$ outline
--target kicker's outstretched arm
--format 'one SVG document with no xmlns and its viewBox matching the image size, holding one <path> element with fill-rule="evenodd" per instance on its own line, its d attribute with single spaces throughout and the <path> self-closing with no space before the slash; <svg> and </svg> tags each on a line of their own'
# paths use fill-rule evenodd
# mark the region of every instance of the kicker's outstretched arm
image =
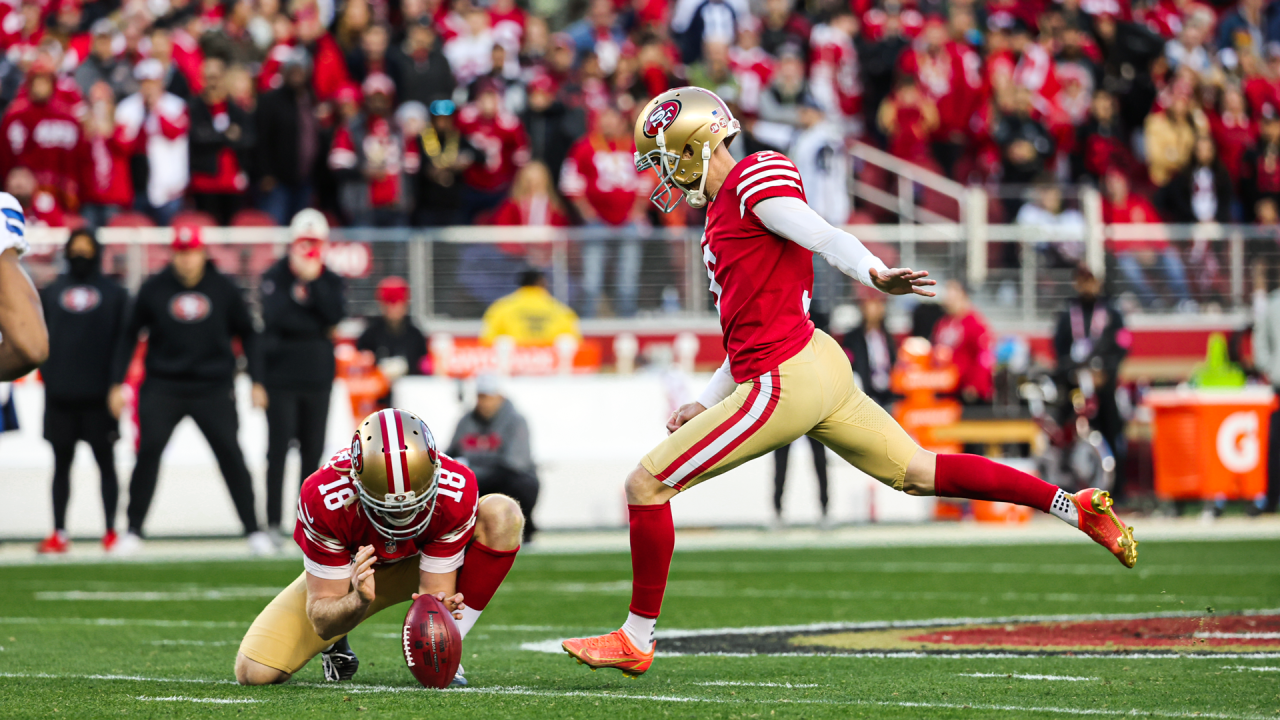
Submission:
<svg viewBox="0 0 1280 720">
<path fill-rule="evenodd" d="M 929 288 L 937 282 L 928 278 L 928 271 L 914 271 L 908 268 L 889 268 L 854 236 L 828 223 L 803 201 L 794 197 L 772 197 L 756 203 L 754 211 L 763 224 L 772 232 L 821 255 L 828 263 L 867 286 L 894 295 L 916 294 L 931 297 L 936 294 Z"/>
</svg>

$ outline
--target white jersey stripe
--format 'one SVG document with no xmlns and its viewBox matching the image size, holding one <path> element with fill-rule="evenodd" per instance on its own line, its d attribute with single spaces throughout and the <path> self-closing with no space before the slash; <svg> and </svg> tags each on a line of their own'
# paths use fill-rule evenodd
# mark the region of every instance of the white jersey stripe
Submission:
<svg viewBox="0 0 1280 720">
<path fill-rule="evenodd" d="M 755 175 L 745 180 L 740 180 L 736 187 L 736 192 L 741 196 L 745 188 L 765 178 L 778 177 L 791 178 L 800 181 L 800 176 L 797 171 L 778 168 L 774 168 Z"/>
<path fill-rule="evenodd" d="M 436 542 L 450 542 L 463 536 L 474 527 L 476 520 L 476 513 L 473 512 L 468 522 L 451 532 L 436 539 Z"/>
<path fill-rule="evenodd" d="M 664 480 L 665 484 L 674 487 L 679 486 L 685 479 L 737 438 L 753 430 L 772 399 L 773 391 L 772 371 L 760 376 L 757 380 L 759 385 L 755 400 L 745 416 L 715 439 Z"/>
<path fill-rule="evenodd" d="M 760 162 L 743 171 L 740 176 L 740 180 L 745 178 L 763 168 L 775 166 L 793 170 L 796 169 L 793 163 L 784 158 L 783 159 L 771 160 Z"/>
<path fill-rule="evenodd" d="M 796 188 L 803 195 L 803 190 L 797 183 L 785 179 L 783 180 L 775 180 L 758 185 L 748 190 L 745 194 L 741 196 L 740 207 L 740 215 L 745 217 L 745 207 L 747 199 L 758 191 L 778 186 L 789 185 Z"/>
</svg>

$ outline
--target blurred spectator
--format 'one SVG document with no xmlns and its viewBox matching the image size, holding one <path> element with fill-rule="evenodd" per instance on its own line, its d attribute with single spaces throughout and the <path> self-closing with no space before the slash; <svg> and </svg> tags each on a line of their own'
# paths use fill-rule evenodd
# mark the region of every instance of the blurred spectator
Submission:
<svg viewBox="0 0 1280 720">
<path fill-rule="evenodd" d="M 82 119 L 84 143 L 87 151 L 81 183 L 80 213 L 91 228 L 106 226 L 117 213 L 131 209 L 135 200 L 130 163 L 134 148 L 127 132 L 117 124 L 114 94 L 107 82 L 99 81 L 89 90 L 89 110 Z"/>
<path fill-rule="evenodd" d="M 386 26 L 379 24 L 372 24 L 363 31 L 359 45 L 348 52 L 346 58 L 347 66 L 353 80 L 361 84 L 370 73 L 381 73 L 396 77 L 390 65 L 388 55 L 390 36 Z"/>
<path fill-rule="evenodd" d="M 249 26 L 253 16 L 254 4 L 253 0 L 228 0 L 222 4 L 224 11 L 220 24 L 199 39 L 205 53 L 211 56 L 218 56 L 234 64 L 260 63 L 265 55 L 255 42 L 249 31 Z"/>
<path fill-rule="evenodd" d="M 783 124 L 794 127 L 798 125 L 799 106 L 808 89 L 805 74 L 805 65 L 801 50 L 796 45 L 787 45 L 780 50 L 777 69 L 767 89 L 760 96 L 759 120 Z"/>
<path fill-rule="evenodd" d="M 851 362 L 856 381 L 861 389 L 878 404 L 887 409 L 892 399 L 890 388 L 890 378 L 896 359 L 897 343 L 892 334 L 887 332 L 884 325 L 887 304 L 884 295 L 878 291 L 864 292 L 859 290 L 861 318 L 860 324 L 845 334 L 842 340 L 842 344 Z"/>
<path fill-rule="evenodd" d="M 63 103 L 56 101 L 54 95 L 56 77 L 52 63 L 41 59 L 31 65 L 25 85 L 26 97 L 17 99 L 6 109 L 0 125 L 0 175 L 6 176 L 17 167 L 30 168 L 38 185 L 57 193 L 59 204 L 64 206 L 77 201 L 80 171 L 81 133 L 80 124 Z"/>
<path fill-rule="evenodd" d="M 1168 221 L 1179 223 L 1215 222 L 1226 223 L 1231 221 L 1233 201 L 1232 181 L 1225 168 L 1218 159 L 1212 139 L 1203 136 L 1196 139 L 1191 161 L 1188 166 L 1178 173 L 1156 197 L 1161 203 L 1162 216 Z"/>
<path fill-rule="evenodd" d="M 577 60 L 581 62 L 586 54 L 595 54 L 602 72 L 607 75 L 614 71 L 626 38 L 619 24 L 615 4 L 612 0 L 589 0 L 584 17 L 566 28 L 565 33 L 573 39 L 578 56 Z M 730 28 L 728 35 L 714 39 L 731 40 L 733 36 Z M 686 58 L 686 63 L 697 60 L 695 50 L 694 55 Z M 701 47 L 702 37 L 697 43 Z M 708 0 L 715 3 L 720 0 Z"/>
<path fill-rule="evenodd" d="M 749 15 L 746 4 L 742 2 L 731 3 L 726 0 L 699 0 L 694 2 L 678 2 L 672 21 L 672 29 L 676 31 L 682 61 L 691 65 L 706 60 L 708 45 L 726 45 L 732 42 L 743 16 Z M 598 6 L 605 8 L 612 5 L 601 2 Z M 582 38 L 575 37 L 581 47 Z"/>
<path fill-rule="evenodd" d="M 747 17 L 739 25 L 737 43 L 729 48 L 729 59 L 739 90 L 737 101 L 743 115 L 753 116 L 758 113 L 760 96 L 770 80 L 775 69 L 776 59 L 760 46 L 760 23 L 755 17 Z M 642 74 L 647 95 L 655 95 L 655 79 L 665 88 L 668 84 L 664 72 L 655 66 L 643 69 L 646 62 L 661 62 L 665 59 L 655 42 L 641 49 Z M 847 71 L 848 65 L 841 65 L 841 72 Z"/>
<path fill-rule="evenodd" d="M 815 98 L 809 96 L 802 102 L 799 114 L 799 131 L 792 142 L 788 155 L 795 164 L 800 174 L 808 203 L 821 217 L 838 227 L 848 223 L 851 208 L 848 184 L 849 176 L 849 162 L 845 147 L 845 139 L 836 119 L 824 112 Z"/>
<path fill-rule="evenodd" d="M 472 7 L 464 13 L 465 24 L 458 28 L 458 33 L 444 43 L 443 54 L 448 60 L 448 64 L 459 84 L 466 86 L 478 77 L 488 72 L 492 67 L 492 50 L 495 43 L 491 31 L 489 14 L 483 9 L 478 7 Z"/>
<path fill-rule="evenodd" d="M 998 98 L 1000 116 L 993 132 L 993 139 L 1000 148 L 1003 165 L 1002 183 L 1028 184 L 1044 173 L 1055 153 L 1055 142 L 1044 125 L 1035 118 L 1035 95 L 1028 87 L 1016 86 Z M 1021 201 L 1015 200 L 1007 215 L 1014 218 Z"/>
<path fill-rule="evenodd" d="M 562 168 L 559 185 L 563 195 L 570 200 L 585 226 L 598 231 L 594 237 L 584 238 L 581 244 L 583 271 L 583 301 L 579 312 L 585 317 L 594 317 L 603 291 L 606 258 L 612 249 L 616 254 L 614 310 L 618 316 L 629 317 L 636 313 L 637 286 L 642 254 L 639 233 L 647 223 L 645 212 L 649 204 L 647 183 L 636 170 L 632 156 L 634 145 L 631 129 L 617 110 L 607 107 L 597 112 L 594 130 L 571 148 Z"/>
<path fill-rule="evenodd" d="M 826 447 L 818 440 L 809 436 L 804 436 L 811 451 L 818 485 L 820 509 L 819 528 L 830 529 L 830 522 L 827 511 L 829 502 L 827 457 L 825 453 Z M 797 440 L 782 446 L 773 452 L 774 466 L 774 491 L 773 500 L 774 514 L 772 527 L 779 530 L 786 525 L 783 519 L 782 501 L 784 494 L 791 447 L 801 441 Z"/>
<path fill-rule="evenodd" d="M 519 119 L 503 109 L 497 88 L 489 82 L 478 88 L 475 100 L 461 109 L 456 123 L 466 139 L 479 153 L 479 159 L 463 171 L 462 206 L 469 222 L 479 213 L 494 208 L 503 201 L 518 168 L 526 163 L 529 157 L 529 139 Z"/>
<path fill-rule="evenodd" d="M 317 102 L 310 83 L 310 62 L 305 52 L 296 51 L 284 59 L 281 65 L 283 86 L 262 95 L 256 115 L 256 126 L 259 151 L 255 155 L 255 167 L 260 174 L 261 208 L 272 215 L 280 226 L 287 224 L 293 216 L 309 205 L 311 198 L 313 174 L 319 154 L 316 109 Z"/>
<path fill-rule="evenodd" d="M 1240 197 L 1244 188 L 1239 182 L 1245 172 L 1243 167 L 1245 155 L 1256 145 L 1258 128 L 1248 114 L 1243 94 L 1237 86 L 1227 86 L 1223 91 L 1221 101 L 1221 112 L 1209 116 L 1212 138 L 1223 166 L 1231 178 L 1236 196 Z"/>
<path fill-rule="evenodd" d="M 4 191 L 14 197 L 21 206 L 27 227 L 65 227 L 64 213 L 55 196 L 49 191 L 39 187 L 34 173 L 26 167 L 15 167 L 6 177 Z"/>
<path fill-rule="evenodd" d="M 970 405 L 991 402 L 993 395 L 994 354 L 993 349 L 994 338 L 986 321 L 973 306 L 967 286 L 957 279 L 947 280 L 942 300 L 946 313 L 933 328 L 933 344 L 936 351 L 942 351 L 956 367 L 959 375 L 957 393 L 961 401 Z"/>
<path fill-rule="evenodd" d="M 860 25 L 855 15 L 846 6 L 836 8 L 827 22 L 815 26 L 811 33 L 810 90 L 819 105 L 841 129 L 856 136 L 862 135 L 862 87 L 858 57 L 854 42 L 859 33 Z"/>
<path fill-rule="evenodd" d="M 477 152 L 456 127 L 454 103 L 450 100 L 437 100 L 430 105 L 430 124 L 420 135 L 412 139 L 420 158 L 416 180 L 417 196 L 414 219 L 415 224 L 431 227 L 464 224 L 466 220 L 463 210 L 461 173 L 472 163 L 477 161 Z"/>
<path fill-rule="evenodd" d="M 1239 0 L 1235 8 L 1222 14 L 1217 27 L 1217 45 L 1221 57 L 1226 52 L 1232 52 L 1238 55 L 1248 54 L 1260 55 L 1268 39 L 1264 28 L 1265 20 L 1263 13 L 1264 0 Z"/>
<path fill-rule="evenodd" d="M 1280 115 L 1274 105 L 1267 104 L 1262 110 L 1259 122 L 1259 134 L 1256 146 L 1245 153 L 1242 159 L 1240 184 L 1245 211 L 1251 213 L 1260 201 L 1267 199 L 1280 202 Z"/>
<path fill-rule="evenodd" d="M 545 273 L 536 269 L 527 269 L 520 274 L 519 289 L 493 303 L 484 314 L 481 342 L 491 343 L 498 337 L 510 337 L 519 345 L 550 346 L 562 335 L 569 335 L 581 341 L 577 315 L 567 306 L 555 299 L 548 291 Z"/>
<path fill-rule="evenodd" d="M 406 38 L 402 43 L 392 48 L 389 54 L 389 63 L 392 75 L 403 101 L 417 101 L 429 106 L 435 101 L 450 99 L 457 84 L 447 59 L 437 43 L 435 31 L 428 18 L 410 23 Z"/>
<path fill-rule="evenodd" d="M 205 60 L 202 67 L 203 88 L 201 94 L 192 100 L 189 107 L 191 125 L 190 138 L 191 189 L 196 208 L 211 215 L 220 225 L 229 225 L 234 214 L 240 209 L 249 184 L 247 169 L 252 167 L 252 156 L 256 146 L 256 129 L 253 117 L 229 99 L 225 63 L 220 59 L 211 57 Z"/>
<path fill-rule="evenodd" d="M 1171 69 L 1175 70 L 1183 66 L 1189 67 L 1197 75 L 1207 75 L 1212 67 L 1212 61 L 1209 53 L 1204 44 L 1207 28 L 1204 23 L 1197 19 L 1190 19 L 1182 28 L 1177 37 L 1168 41 L 1165 47 L 1165 53 Z"/>
<path fill-rule="evenodd" d="M 103 361 L 104 349 L 115 348 L 123 336 L 129 297 L 126 289 L 100 272 L 101 248 L 90 231 L 73 231 L 65 247 L 66 271 L 39 292 L 49 333 L 50 357 L 40 368 L 45 392 L 44 435 L 53 448 L 54 461 L 53 480 L 54 533 L 38 546 L 38 553 L 62 553 L 70 547 L 65 525 L 70 493 L 70 472 L 78 441 L 86 441 L 93 453 L 99 469 L 106 531 L 102 541 L 105 550 L 110 551 L 116 542 L 115 523 L 118 489 L 113 442 L 118 438 L 118 421 L 108 406 L 111 364 Z"/>
<path fill-rule="evenodd" d="M 389 276 L 378 283 L 375 294 L 379 309 L 379 314 L 367 320 L 365 329 L 356 341 L 357 350 L 372 352 L 379 367 L 385 376 L 392 380 L 404 375 L 424 375 L 424 362 L 427 352 L 426 338 L 409 313 L 410 289 L 406 280 L 397 276 Z M 390 400 L 389 394 L 378 402 L 389 406 Z"/>
<path fill-rule="evenodd" d="M 1146 198 L 1130 192 L 1129 181 L 1120 169 L 1111 169 L 1106 174 L 1103 207 L 1103 222 L 1111 224 L 1151 224 L 1150 238 L 1125 241 L 1108 241 L 1109 248 L 1114 253 L 1116 264 L 1127 283 L 1132 286 L 1145 307 L 1155 307 L 1160 298 L 1147 280 L 1147 272 L 1158 266 L 1172 293 L 1181 304 L 1190 299 L 1185 268 L 1180 255 L 1164 235 L 1156 210 Z"/>
<path fill-rule="evenodd" d="M 887 149 L 891 154 L 909 161 L 919 163 L 928 161 L 930 150 L 929 139 L 939 126 L 938 111 L 932 100 L 922 94 L 913 76 L 902 76 L 899 84 L 893 95 L 880 105 L 877 116 L 877 123 L 887 139 Z"/>
<path fill-rule="evenodd" d="M 1062 190 L 1055 184 L 1044 182 L 1034 189 L 1031 202 L 1025 203 L 1020 207 L 1015 220 L 1016 224 L 1039 228 L 1049 226 L 1079 231 L 1081 241 L 1084 237 L 1085 219 L 1081 212 L 1073 208 L 1063 208 Z M 1080 241 L 1057 240 L 1050 242 L 1037 244 L 1037 248 L 1046 255 L 1046 259 L 1050 267 L 1074 267 L 1083 259 L 1084 243 Z"/>
<path fill-rule="evenodd" d="M 941 19 L 933 19 L 927 22 L 920 37 L 904 52 L 898 62 L 902 71 L 914 77 L 920 92 L 935 104 L 939 120 L 930 137 L 933 153 L 946 173 L 950 174 L 962 156 L 968 140 L 971 118 L 981 104 L 983 79 L 980 73 L 981 61 L 968 45 L 950 39 L 946 25 Z"/>
<path fill-rule="evenodd" d="M 1152 113 L 1146 120 L 1144 133 L 1146 158 L 1148 163 L 1151 181 L 1157 186 L 1162 187 L 1189 162 L 1197 135 L 1209 131 L 1207 120 L 1198 108 L 1193 110 L 1191 98 L 1180 93 L 1174 96 L 1168 108 L 1162 111 Z"/>
<path fill-rule="evenodd" d="M 689 85 L 704 88 L 724 97 L 736 97 L 739 91 L 736 76 L 731 72 L 728 43 L 708 41 L 705 45 L 699 62 L 689 66 L 687 71 Z"/>
<path fill-rule="evenodd" d="M 504 226 L 567 227 L 570 223 L 570 218 L 566 209 L 556 192 L 549 170 L 539 162 L 530 162 L 520 169 L 512 186 L 510 194 L 492 214 L 491 221 L 494 225 Z"/>
<path fill-rule="evenodd" d="M 332 35 L 327 32 L 320 14 L 320 6 L 317 0 L 295 0 L 292 12 L 295 22 L 296 35 L 299 45 L 311 60 L 310 74 L 315 100 L 322 102 L 332 99 L 339 88 L 352 82 L 346 67 L 343 51 Z M 285 75 L 285 82 L 289 85 L 288 70 L 281 68 Z M 280 222 L 285 225 L 292 213 Z"/>
<path fill-rule="evenodd" d="M 783 47 L 790 44 L 797 46 L 802 56 L 807 56 L 807 44 L 811 35 L 812 28 L 810 22 L 793 8 L 793 0 L 765 0 L 762 20 L 761 39 L 762 47 L 771 54 L 780 55 Z"/>
<path fill-rule="evenodd" d="M 1122 313 L 1106 298 L 1101 296 L 1102 282 L 1083 264 L 1076 268 L 1074 284 L 1076 297 L 1068 301 L 1067 306 L 1057 317 L 1053 341 L 1057 362 L 1058 384 L 1066 391 L 1062 397 L 1071 397 L 1071 391 L 1080 387 L 1079 372 L 1089 373 L 1098 412 L 1091 423 L 1103 436 L 1115 457 L 1117 467 L 1122 467 L 1125 448 L 1124 421 L 1116 400 L 1119 368 L 1127 354 L 1131 341 L 1130 333 L 1126 330 Z M 1117 472 L 1112 494 L 1118 502 L 1124 495 L 1126 472 Z M 1063 403 L 1061 422 L 1069 421 L 1075 412 L 1070 403 Z"/>
<path fill-rule="evenodd" d="M 557 98 L 555 83 L 549 75 L 539 72 L 530 80 L 527 90 L 528 104 L 519 117 L 529 136 L 531 159 L 542 162 L 554 177 L 559 177 L 561 168 L 567 153 L 575 140 L 584 136 L 586 132 L 585 113 L 579 108 L 570 108 Z"/>
<path fill-rule="evenodd" d="M 391 116 L 394 85 L 389 77 L 380 72 L 367 76 L 362 89 L 365 97 L 364 111 L 337 129 L 329 157 L 329 165 L 340 180 L 339 199 L 343 213 L 357 225 L 368 227 L 397 227 L 403 225 L 407 214 L 409 199 L 404 176 L 403 159 L 405 142 Z"/>
<path fill-rule="evenodd" d="M 281 531 L 285 462 L 291 442 L 298 441 L 302 479 L 318 469 L 324 457 L 324 444 L 335 369 L 332 334 L 335 326 L 346 315 L 344 282 L 324 265 L 324 253 L 330 231 L 326 220 L 318 210 L 306 209 L 293 218 L 290 228 L 291 242 L 287 254 L 263 273 L 260 286 L 263 326 L 261 341 L 265 396 L 258 401 L 266 406 L 268 433 L 266 485 L 267 495 L 266 510 L 268 531 L 278 547 L 284 543 Z"/>
<path fill-rule="evenodd" d="M 459 420 L 446 453 L 466 463 L 476 476 L 480 496 L 499 492 L 516 500 L 525 516 L 523 542 L 528 543 L 536 531 L 533 514 L 537 502 L 540 486 L 531 452 L 530 436 L 527 421 L 504 395 L 502 387 L 496 376 L 485 374 L 476 378 L 476 403 L 473 409 Z"/>
<path fill-rule="evenodd" d="M 154 79 L 159 81 L 161 90 L 176 96 L 185 102 L 192 95 L 192 88 L 189 79 L 175 61 L 173 36 L 169 29 L 155 25 L 150 31 L 148 37 L 149 43 L 146 57 L 158 63 L 159 71 L 151 70 L 148 74 L 157 75 Z M 141 84 L 142 78 L 138 76 L 135 65 L 135 79 Z"/>
<path fill-rule="evenodd" d="M 164 90 L 164 70 L 159 61 L 150 58 L 139 63 L 134 72 L 140 86 L 138 92 L 122 100 L 116 110 L 116 119 L 126 138 L 135 143 L 139 153 L 145 157 L 147 171 L 144 178 L 133 176 L 135 187 L 144 187 L 145 191 L 138 195 L 136 202 L 138 209 L 148 213 L 157 224 L 166 225 L 180 209 L 189 182 L 188 145 L 189 122 L 187 105 L 181 98 Z"/>
<path fill-rule="evenodd" d="M 238 369 L 231 339 L 239 338 L 254 384 L 254 398 L 260 405 L 265 393 L 260 383 L 263 376 L 253 320 L 237 286 L 208 260 L 199 228 L 181 227 L 176 229 L 171 263 L 145 281 L 139 290 L 112 364 L 109 402 L 113 415 L 119 416 L 125 403 L 123 382 L 141 332 L 148 331 L 144 361 L 146 373 L 135 404 L 139 431 L 137 458 L 129 486 L 128 531 L 117 543 L 116 553 L 135 554 L 141 549 L 144 522 L 155 490 L 162 453 L 179 421 L 190 415 L 208 442 L 227 485 L 254 554 L 273 553 L 275 545 L 258 529 L 252 482 L 237 439 L 238 419 L 233 383 Z"/>
<path fill-rule="evenodd" d="M 108 84 L 114 93 L 113 102 L 124 97 L 130 89 L 131 71 L 129 63 L 123 58 L 117 56 L 114 46 L 120 37 L 117 27 L 111 20 L 104 18 L 95 22 L 92 27 L 89 54 L 74 72 L 74 77 L 83 95 L 88 97 L 93 86 L 100 81 Z"/>
</svg>

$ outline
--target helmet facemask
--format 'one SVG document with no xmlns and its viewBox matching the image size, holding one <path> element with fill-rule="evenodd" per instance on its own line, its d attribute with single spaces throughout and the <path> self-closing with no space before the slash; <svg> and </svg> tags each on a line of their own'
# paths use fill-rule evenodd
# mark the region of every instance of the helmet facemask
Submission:
<svg viewBox="0 0 1280 720">
<path fill-rule="evenodd" d="M 437 463 L 429 488 L 420 496 L 411 490 L 402 494 L 388 493 L 381 499 L 368 491 L 358 478 L 352 478 L 357 492 L 357 497 L 376 531 L 385 538 L 398 541 L 412 539 L 421 534 L 432 518 L 437 498 L 439 465 Z"/>
<path fill-rule="evenodd" d="M 638 173 L 653 168 L 660 182 L 651 192 L 650 201 L 664 213 L 671 213 L 682 199 L 686 199 L 691 207 L 698 209 L 704 208 L 708 200 L 705 193 L 705 186 L 712 151 L 710 143 L 703 143 L 701 151 L 701 169 L 695 173 L 699 178 L 697 189 L 690 189 L 678 182 L 675 178 L 681 162 L 686 160 L 682 154 L 672 152 L 667 148 L 665 132 L 660 128 L 655 137 L 657 148 L 642 156 L 639 152 L 635 152 L 635 165 Z"/>
</svg>

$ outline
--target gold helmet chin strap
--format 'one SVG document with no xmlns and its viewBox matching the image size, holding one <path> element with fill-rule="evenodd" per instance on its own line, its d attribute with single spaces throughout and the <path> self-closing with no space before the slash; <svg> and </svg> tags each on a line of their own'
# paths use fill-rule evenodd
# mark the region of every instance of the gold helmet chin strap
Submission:
<svg viewBox="0 0 1280 720">
<path fill-rule="evenodd" d="M 705 193 L 705 188 L 708 172 L 708 165 L 711 155 L 710 143 L 704 143 L 702 146 L 702 157 L 703 165 L 698 188 L 695 190 L 690 190 L 686 191 L 686 200 L 690 207 L 696 209 L 700 209 L 706 206 L 708 199 Z"/>
</svg>

